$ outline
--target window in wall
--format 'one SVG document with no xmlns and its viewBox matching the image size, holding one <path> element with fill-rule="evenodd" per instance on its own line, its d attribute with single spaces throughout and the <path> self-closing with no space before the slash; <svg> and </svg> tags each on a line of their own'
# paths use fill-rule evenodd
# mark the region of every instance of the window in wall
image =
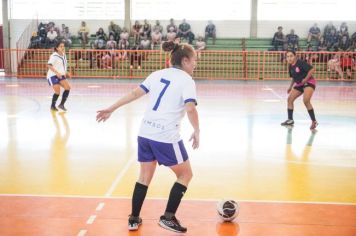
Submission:
<svg viewBox="0 0 356 236">
<path fill-rule="evenodd" d="M 341 21 L 356 20 L 356 14 L 354 13 L 356 8 L 356 0 L 258 0 L 258 20 L 304 20 L 323 21 L 336 20 Z"/>
<path fill-rule="evenodd" d="M 132 18 L 140 20 L 144 19 L 153 20 L 167 20 L 171 18 L 177 19 L 198 20 L 250 20 L 251 5 L 249 0 L 221 0 L 217 1 L 197 0 L 181 0 L 177 1 L 169 0 L 132 0 L 131 13 Z"/>
<path fill-rule="evenodd" d="M 124 19 L 124 0 L 45 0 L 47 1 L 39 0 L 11 0 L 11 6 L 10 17 L 13 19 L 32 19 L 36 18 L 43 19 L 99 19 L 97 20 L 111 19 L 115 20 L 120 19 Z"/>
</svg>

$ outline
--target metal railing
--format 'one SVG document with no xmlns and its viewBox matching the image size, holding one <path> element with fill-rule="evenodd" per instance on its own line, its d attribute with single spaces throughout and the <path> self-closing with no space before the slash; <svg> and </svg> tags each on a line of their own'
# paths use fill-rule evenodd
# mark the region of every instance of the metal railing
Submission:
<svg viewBox="0 0 356 236">
<path fill-rule="evenodd" d="M 169 54 L 158 50 L 94 50 L 72 49 L 67 52 L 68 66 L 68 70 L 73 78 L 145 78 L 153 71 L 169 67 Z M 255 51 L 216 51 L 208 50 L 199 52 L 196 68 L 194 72 L 194 78 L 199 79 L 223 79 L 227 80 L 246 79 L 269 79 L 278 80 L 289 79 L 288 66 L 285 59 L 285 52 Z M 356 68 L 355 64 L 356 52 L 297 52 L 299 58 L 306 61 L 314 66 L 315 70 L 314 77 L 319 80 L 340 79 L 356 79 Z M 19 56 L 16 63 L 17 71 L 13 74 L 20 78 L 45 78 L 47 71 L 47 62 L 53 50 L 49 49 L 1 49 L 0 54 L 6 57 L 17 55 L 24 55 L 20 60 Z"/>
</svg>

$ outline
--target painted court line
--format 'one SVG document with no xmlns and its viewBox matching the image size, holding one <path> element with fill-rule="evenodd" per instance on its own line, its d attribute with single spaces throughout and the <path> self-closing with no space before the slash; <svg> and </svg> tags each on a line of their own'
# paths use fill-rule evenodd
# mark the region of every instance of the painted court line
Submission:
<svg viewBox="0 0 356 236">
<path fill-rule="evenodd" d="M 80 230 L 78 234 L 76 235 L 79 236 L 85 236 L 87 232 L 87 230 Z"/>
<path fill-rule="evenodd" d="M 118 174 L 114 181 L 107 192 L 106 192 L 104 196 L 107 197 L 111 196 L 115 189 L 118 184 L 122 178 L 126 173 L 131 165 L 135 160 L 134 158 L 130 158 L 129 160 L 124 167 Z"/>
<path fill-rule="evenodd" d="M 112 196 L 108 197 L 98 196 L 73 195 L 42 195 L 20 194 L 0 194 L 0 197 L 28 197 L 51 198 L 72 198 L 95 199 L 104 199 L 131 200 L 131 197 L 124 197 Z M 237 199 L 237 201 L 249 203 L 279 203 L 284 204 L 282 203 L 295 204 L 306 204 L 329 205 L 355 205 L 356 207 L 356 202 L 327 202 L 319 201 L 321 202 L 311 201 L 292 201 L 284 200 L 286 201 L 279 200 L 273 201 L 275 200 L 266 200 L 244 199 Z M 197 198 L 189 198 L 191 199 L 186 199 L 183 201 L 197 201 L 212 202 L 221 200 L 222 199 L 214 198 L 207 199 Z M 166 201 L 168 199 L 166 198 L 161 198 L 157 197 L 153 198 L 150 197 L 146 197 L 146 199 L 151 200 L 162 200 Z"/>
<path fill-rule="evenodd" d="M 95 220 L 96 219 L 96 215 L 91 215 L 87 221 L 86 223 L 88 224 L 92 224 Z"/>
<path fill-rule="evenodd" d="M 99 203 L 96 209 L 96 211 L 101 211 L 103 208 L 105 204 L 106 203 L 103 202 Z"/>
</svg>

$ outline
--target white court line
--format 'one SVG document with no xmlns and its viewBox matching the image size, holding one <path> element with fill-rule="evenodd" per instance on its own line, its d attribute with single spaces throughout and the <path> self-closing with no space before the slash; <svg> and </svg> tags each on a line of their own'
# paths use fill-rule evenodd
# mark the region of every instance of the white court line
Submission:
<svg viewBox="0 0 356 236">
<path fill-rule="evenodd" d="M 277 97 L 282 100 L 287 100 L 285 99 L 287 98 L 283 97 L 274 91 L 274 89 L 269 87 L 265 85 L 265 90 L 270 91 L 271 91 L 271 93 L 275 95 Z"/>
<path fill-rule="evenodd" d="M 112 184 L 109 189 L 105 194 L 104 196 L 107 197 L 111 196 L 115 189 L 117 185 L 121 180 L 123 176 L 124 176 L 131 165 L 135 160 L 134 158 L 130 158 L 128 162 L 126 164 L 124 168 L 120 171 Z"/>
<path fill-rule="evenodd" d="M 101 211 L 103 208 L 105 204 L 106 203 L 103 202 L 99 203 L 99 204 L 96 209 L 96 211 Z"/>
<path fill-rule="evenodd" d="M 282 100 L 285 100 L 287 104 L 287 97 L 284 97 L 279 94 L 278 93 L 273 90 L 275 89 L 268 87 L 270 86 L 265 85 L 266 90 L 267 89 L 274 95 L 278 98 Z M 299 115 L 301 117 L 306 117 L 303 115 L 305 114 L 300 111 L 298 109 L 296 112 L 295 108 L 293 113 Z"/>
<path fill-rule="evenodd" d="M 272 103 L 279 102 L 282 100 L 278 99 L 264 99 L 263 102 L 267 102 Z"/>
<path fill-rule="evenodd" d="M 76 235 L 79 236 L 85 236 L 87 232 L 87 230 L 80 230 L 78 234 Z"/>
<path fill-rule="evenodd" d="M 111 197 L 96 196 L 74 195 L 40 195 L 20 194 L 0 194 L 0 197 L 29 197 L 52 198 L 73 198 L 96 199 L 108 199 L 127 200 L 131 200 L 131 197 L 115 197 L 111 196 Z M 244 199 L 237 199 L 237 201 L 244 202 L 249 203 L 247 202 L 256 203 L 279 203 L 284 204 L 282 203 L 303 204 L 308 204 L 329 205 L 355 205 L 356 207 L 356 202 L 330 202 L 300 201 L 283 201 L 275 200 L 277 201 L 269 200 L 264 200 Z M 191 199 L 186 199 L 183 201 L 196 201 L 213 202 L 221 200 L 220 198 L 211 198 L 207 199 L 195 198 L 189 198 Z M 167 200 L 167 198 L 153 198 L 147 197 L 144 199 L 153 200 Z"/>
<path fill-rule="evenodd" d="M 96 215 L 91 215 L 87 221 L 86 224 L 92 224 L 95 220 L 96 219 Z"/>
</svg>

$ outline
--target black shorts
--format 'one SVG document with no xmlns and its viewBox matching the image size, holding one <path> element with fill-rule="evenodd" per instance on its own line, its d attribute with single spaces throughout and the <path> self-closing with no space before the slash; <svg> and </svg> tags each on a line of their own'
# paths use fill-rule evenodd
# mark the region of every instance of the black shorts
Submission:
<svg viewBox="0 0 356 236">
<path fill-rule="evenodd" d="M 293 88 L 297 90 L 302 93 L 304 92 L 304 88 L 309 87 L 313 88 L 314 91 L 315 89 L 316 88 L 314 84 L 308 83 L 307 83 L 302 86 L 294 86 Z"/>
</svg>

